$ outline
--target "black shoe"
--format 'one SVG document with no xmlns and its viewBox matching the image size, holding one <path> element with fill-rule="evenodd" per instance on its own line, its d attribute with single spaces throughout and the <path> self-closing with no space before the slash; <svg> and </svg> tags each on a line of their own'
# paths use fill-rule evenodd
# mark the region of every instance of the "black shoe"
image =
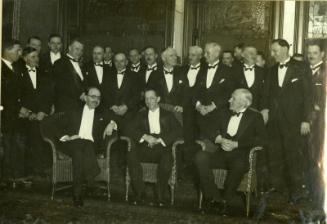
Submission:
<svg viewBox="0 0 327 224">
<path fill-rule="evenodd" d="M 74 207 L 80 208 L 84 206 L 84 202 L 81 196 L 74 196 L 73 199 L 73 203 Z"/>
<path fill-rule="evenodd" d="M 230 209 L 227 203 L 225 202 L 227 201 L 222 201 L 221 204 L 220 215 L 224 216 L 225 217 L 229 216 L 230 214 Z"/>
</svg>

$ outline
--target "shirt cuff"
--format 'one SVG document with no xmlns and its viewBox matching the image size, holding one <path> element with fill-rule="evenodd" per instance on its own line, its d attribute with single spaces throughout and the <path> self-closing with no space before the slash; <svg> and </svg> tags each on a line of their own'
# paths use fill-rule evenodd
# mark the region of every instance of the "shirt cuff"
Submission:
<svg viewBox="0 0 327 224">
<path fill-rule="evenodd" d="M 113 129 L 117 131 L 118 127 L 117 123 L 115 121 L 111 120 L 109 124 L 112 124 L 113 125 Z"/>
<path fill-rule="evenodd" d="M 164 141 L 160 138 L 158 139 L 161 145 L 165 147 L 166 147 L 166 145 Z"/>
<path fill-rule="evenodd" d="M 65 142 L 67 141 L 63 139 L 69 135 L 65 135 L 63 136 L 59 139 L 61 142 Z"/>
<path fill-rule="evenodd" d="M 200 101 L 197 101 L 196 104 L 196 108 L 201 105 Z"/>
<path fill-rule="evenodd" d="M 145 136 L 143 135 L 139 141 L 139 143 L 143 143 L 145 141 L 143 137 Z"/>
</svg>

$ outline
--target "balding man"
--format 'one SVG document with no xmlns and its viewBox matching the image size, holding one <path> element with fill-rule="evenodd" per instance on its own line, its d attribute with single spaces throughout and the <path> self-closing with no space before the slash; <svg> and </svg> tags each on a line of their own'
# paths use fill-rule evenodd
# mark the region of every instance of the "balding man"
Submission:
<svg viewBox="0 0 327 224">
<path fill-rule="evenodd" d="M 137 84 L 138 82 L 137 73 L 127 69 L 128 60 L 124 53 L 117 53 L 114 57 L 114 64 L 116 69 L 113 71 L 108 83 L 105 87 L 104 94 L 104 106 L 106 110 L 110 110 L 114 113 L 121 128 L 122 132 L 124 132 L 126 126 L 129 122 L 130 119 L 132 119 L 137 111 L 137 107 L 139 103 L 140 97 L 140 92 Z"/>
<path fill-rule="evenodd" d="M 84 74 L 79 62 L 83 54 L 84 45 L 78 40 L 76 39 L 71 42 L 69 46 L 68 53 L 55 62 L 54 65 L 53 71 L 55 82 L 55 112 L 64 112 L 78 108 L 81 105 L 84 98 L 85 85 Z"/>
<path fill-rule="evenodd" d="M 231 69 L 222 63 L 221 63 L 219 59 L 221 51 L 221 46 L 216 43 L 208 43 L 205 47 L 205 57 L 208 64 L 203 78 L 200 84 L 199 90 L 195 97 L 195 102 L 198 118 L 197 118 L 199 125 L 201 133 L 211 132 L 211 128 L 215 122 L 217 114 L 217 110 L 227 106 L 229 97 L 235 88 L 235 84 L 233 78 L 231 74 Z"/>
<path fill-rule="evenodd" d="M 104 57 L 104 48 L 100 46 L 94 46 L 93 51 L 92 57 L 92 61 L 86 65 L 86 73 L 85 71 L 87 84 L 89 86 L 94 86 L 98 88 L 102 93 L 105 91 L 104 89 L 107 84 L 104 83 L 109 82 L 109 78 L 111 70 L 108 66 L 104 66 L 104 61 L 103 63 Z"/>
<path fill-rule="evenodd" d="M 242 66 L 235 66 L 234 68 L 235 72 L 235 76 L 238 88 L 244 88 L 249 89 L 253 96 L 253 101 L 251 107 L 260 111 L 261 107 L 260 103 L 262 99 L 265 74 L 265 70 L 262 68 L 256 65 L 257 49 L 252 46 L 244 46 L 242 53 L 243 62 Z"/>
<path fill-rule="evenodd" d="M 163 51 L 161 57 L 162 57 L 163 65 L 162 69 L 159 70 L 157 76 L 151 76 L 149 83 L 151 83 L 151 86 L 157 89 L 157 90 L 161 96 L 161 106 L 168 110 L 173 112 L 178 120 L 182 123 L 183 101 L 183 80 L 180 74 L 180 70 L 177 66 L 177 53 L 175 49 L 169 47 Z"/>
<path fill-rule="evenodd" d="M 200 178 L 200 186 L 203 192 L 207 208 L 219 206 L 223 205 L 223 213 L 228 212 L 228 205 L 235 201 L 236 197 L 236 191 L 244 175 L 249 170 L 249 163 L 248 159 L 251 148 L 265 145 L 265 130 L 263 118 L 260 113 L 250 108 L 252 101 L 252 95 L 248 89 L 238 89 L 233 92 L 229 101 L 229 109 L 221 110 L 217 119 L 214 123 L 215 126 L 214 131 L 207 136 L 203 136 L 206 146 L 207 151 L 199 151 L 196 156 L 195 161 Z M 214 181 L 212 170 L 214 168 L 227 169 L 228 171 L 225 182 L 225 190 L 223 195 L 221 195 Z"/>
<path fill-rule="evenodd" d="M 141 62 L 141 55 L 138 49 L 134 48 L 129 51 L 129 63 L 130 61 L 128 68 L 129 69 L 134 72 L 139 73 L 143 70 L 144 70 L 144 66 Z"/>
</svg>

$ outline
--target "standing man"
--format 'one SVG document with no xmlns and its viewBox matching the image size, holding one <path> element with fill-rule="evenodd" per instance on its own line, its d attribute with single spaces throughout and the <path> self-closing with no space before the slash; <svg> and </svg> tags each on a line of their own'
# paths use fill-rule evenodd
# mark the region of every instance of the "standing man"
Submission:
<svg viewBox="0 0 327 224">
<path fill-rule="evenodd" d="M 157 201 L 159 206 L 163 206 L 165 201 L 164 200 L 165 195 L 169 178 L 171 174 L 172 170 L 173 161 L 171 149 L 171 145 L 177 140 L 180 135 L 181 127 L 172 113 L 159 107 L 160 97 L 154 89 L 148 88 L 150 89 L 145 90 L 145 98 L 146 110 L 140 110 L 132 123 L 130 130 L 130 135 L 136 144 L 129 153 L 128 151 L 127 160 L 128 167 L 130 174 L 133 187 L 136 195 L 134 205 L 142 202 L 145 191 L 145 186 L 142 175 L 143 175 L 142 168 L 140 163 L 145 162 L 158 163 L 157 178 L 158 178 L 157 187 Z"/>
<path fill-rule="evenodd" d="M 141 55 L 138 50 L 134 48 L 129 51 L 129 63 L 130 61 L 129 68 L 130 70 L 137 73 L 141 72 L 141 70 L 144 70 L 143 65 L 141 63 Z"/>
<path fill-rule="evenodd" d="M 163 62 L 163 66 L 162 70 L 158 71 L 158 76 L 152 76 L 149 82 L 153 87 L 157 89 L 161 96 L 161 102 L 160 106 L 167 110 L 174 112 L 175 115 L 178 121 L 182 123 L 183 103 L 183 84 L 184 86 L 183 80 L 181 76 L 181 72 L 179 68 L 177 68 L 177 53 L 175 49 L 169 47 L 163 51 L 161 56 Z"/>
<path fill-rule="evenodd" d="M 90 87 L 83 96 L 85 99 L 85 105 L 72 111 L 65 113 L 63 118 L 59 120 L 57 136 L 60 142 L 60 150 L 61 150 L 72 158 L 73 168 L 73 203 L 75 207 L 82 207 L 84 203 L 83 200 L 83 195 L 82 184 L 86 181 L 89 186 L 93 185 L 94 178 L 98 175 L 100 171 L 95 152 L 96 149 L 101 143 L 106 136 L 112 136 L 114 130 L 117 130 L 117 125 L 108 113 L 104 114 L 97 109 L 100 103 L 101 93 L 96 87 Z"/>
<path fill-rule="evenodd" d="M 233 50 L 234 50 L 234 56 L 233 54 L 234 58 L 234 64 L 232 65 L 237 66 L 242 66 L 243 60 L 242 54 L 243 50 L 243 49 L 245 45 L 244 43 L 240 43 L 236 45 Z"/>
<path fill-rule="evenodd" d="M 242 54 L 243 62 L 243 66 L 234 68 L 237 71 L 235 75 L 236 75 L 237 86 L 238 88 L 242 88 L 249 89 L 252 94 L 253 98 L 253 100 L 251 106 L 253 108 L 259 110 L 261 105 L 260 106 L 262 96 L 263 94 L 263 89 L 265 74 L 264 75 L 265 70 L 262 68 L 257 66 L 255 63 L 256 62 L 257 50 L 255 47 L 251 46 L 245 46 Z"/>
<path fill-rule="evenodd" d="M 232 51 L 224 51 L 222 54 L 222 63 L 229 67 L 232 67 L 233 65 L 234 60 Z"/>
<path fill-rule="evenodd" d="M 269 139 L 272 141 L 270 145 L 272 150 L 267 150 L 272 187 L 281 189 L 283 181 L 290 194 L 290 202 L 295 203 L 300 199 L 306 196 L 304 173 L 304 146 L 305 136 L 310 133 L 310 114 L 312 110 L 312 77 L 311 73 L 305 64 L 291 59 L 289 53 L 289 45 L 287 41 L 283 39 L 276 39 L 272 41 L 271 50 L 271 54 L 278 63 L 270 68 L 265 85 L 265 92 L 262 112 L 265 122 L 268 122 L 268 127 L 270 134 Z"/>
<path fill-rule="evenodd" d="M 112 59 L 114 55 L 114 52 L 113 52 L 111 47 L 109 46 L 105 46 L 104 49 L 104 65 L 110 67 L 108 68 L 113 68 L 114 65 Z"/>
<path fill-rule="evenodd" d="M 84 46 L 79 40 L 75 39 L 69 44 L 68 53 L 64 56 L 55 62 L 54 66 L 53 71 L 55 82 L 54 99 L 55 97 L 55 112 L 66 112 L 70 110 L 73 110 L 79 107 L 84 99 L 85 84 L 83 71 L 79 63 L 83 53 Z"/>
<path fill-rule="evenodd" d="M 115 114 L 115 119 L 120 127 L 120 131 L 124 132 L 129 122 L 134 116 L 137 111 L 140 98 L 140 94 L 139 89 L 137 85 L 137 74 L 127 69 L 127 65 L 128 61 L 126 55 L 123 53 L 117 53 L 114 57 L 114 62 L 116 70 L 114 72 L 110 77 L 110 79 L 108 83 L 108 87 L 105 87 L 104 98 L 105 102 L 104 105 L 106 109 L 111 111 Z"/>
<path fill-rule="evenodd" d="M 53 66 L 55 62 L 56 61 L 61 58 L 62 54 L 62 39 L 60 35 L 56 34 L 52 34 L 49 36 L 48 47 L 49 47 L 49 51 L 40 58 L 40 68 L 48 74 L 53 75 L 52 72 Z"/>
<path fill-rule="evenodd" d="M 205 57 L 208 64 L 197 94 L 195 97 L 195 103 L 197 112 L 197 121 L 199 125 L 201 135 L 202 134 L 207 132 L 211 133 L 211 128 L 215 123 L 217 116 L 217 110 L 228 106 L 228 100 L 231 94 L 235 88 L 235 84 L 232 75 L 232 70 L 228 67 L 220 62 L 219 57 L 220 57 L 221 49 L 220 45 L 216 43 L 207 43 L 205 47 Z"/>
<path fill-rule="evenodd" d="M 324 61 L 325 52 L 320 43 L 316 42 L 310 42 L 307 47 L 308 59 L 312 73 L 313 83 L 313 101 L 314 105 L 311 118 L 311 132 L 309 138 L 309 180 L 312 184 L 311 186 L 312 198 L 318 208 L 322 209 L 323 203 L 323 188 L 324 186 L 322 180 L 322 170 L 320 167 L 321 159 L 323 156 L 323 149 L 325 120 L 324 117 L 325 113 L 326 87 L 326 65 Z"/>
<path fill-rule="evenodd" d="M 43 175 L 46 168 L 49 168 L 50 162 L 50 154 L 45 150 L 46 146 L 42 138 L 40 131 L 40 123 L 45 117 L 49 115 L 52 103 L 52 92 L 51 83 L 49 77 L 45 76 L 43 71 L 38 68 L 39 60 L 39 54 L 37 50 L 31 47 L 26 47 L 23 51 L 23 58 L 26 64 L 26 66 L 22 73 L 22 78 L 21 93 L 22 91 L 21 101 L 22 107 L 27 109 L 29 113 L 27 119 L 27 135 L 28 149 L 26 153 L 27 162 L 26 162 L 28 171 L 33 175 L 38 174 Z"/>
<path fill-rule="evenodd" d="M 22 50 L 19 42 L 15 40 L 4 40 L 2 47 L 1 85 L 1 106 L 3 106 L 3 110 L 1 112 L 1 130 L 3 137 L 4 156 L 3 163 L 3 177 L 6 179 L 14 179 L 24 177 L 24 143 L 25 137 L 21 131 L 21 122 L 19 117 L 24 117 L 28 115 L 28 110 L 21 107 L 21 77 L 13 63 L 19 59 Z"/>
</svg>

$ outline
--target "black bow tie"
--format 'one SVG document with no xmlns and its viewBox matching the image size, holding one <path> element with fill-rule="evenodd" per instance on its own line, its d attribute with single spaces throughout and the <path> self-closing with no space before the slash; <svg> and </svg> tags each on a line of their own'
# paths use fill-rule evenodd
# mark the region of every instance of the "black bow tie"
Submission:
<svg viewBox="0 0 327 224">
<path fill-rule="evenodd" d="M 238 117 L 242 114 L 244 113 L 242 112 L 232 112 L 232 116 L 237 116 Z"/>
<path fill-rule="evenodd" d="M 218 64 L 217 64 L 210 66 L 209 64 L 208 69 L 212 69 L 216 68 Z"/>
<path fill-rule="evenodd" d="M 125 71 L 123 72 L 118 72 L 117 75 L 125 75 Z"/>
<path fill-rule="evenodd" d="M 153 71 L 157 69 L 157 66 L 155 66 L 151 68 L 150 69 L 148 66 L 147 71 Z"/>
<path fill-rule="evenodd" d="M 254 70 L 254 67 L 248 67 L 244 66 L 244 71 L 249 71 L 247 70 L 251 71 Z"/>
<path fill-rule="evenodd" d="M 172 75 L 173 74 L 173 70 L 171 71 L 164 70 L 164 74 L 166 75 L 167 74 L 171 74 Z"/>
<path fill-rule="evenodd" d="M 28 69 L 28 72 L 36 72 L 36 70 L 34 69 Z"/>
<path fill-rule="evenodd" d="M 79 61 L 73 58 L 69 57 L 68 57 L 71 61 L 75 62 L 79 62 Z"/>
<path fill-rule="evenodd" d="M 289 62 L 288 62 L 284 64 L 280 64 L 279 67 L 281 69 L 285 68 L 283 67 L 287 68 L 289 64 Z"/>
<path fill-rule="evenodd" d="M 96 63 L 93 65 L 103 67 L 103 64 Z"/>
<path fill-rule="evenodd" d="M 192 70 L 196 70 L 200 68 L 200 66 L 194 67 L 190 66 L 191 71 Z"/>
</svg>

